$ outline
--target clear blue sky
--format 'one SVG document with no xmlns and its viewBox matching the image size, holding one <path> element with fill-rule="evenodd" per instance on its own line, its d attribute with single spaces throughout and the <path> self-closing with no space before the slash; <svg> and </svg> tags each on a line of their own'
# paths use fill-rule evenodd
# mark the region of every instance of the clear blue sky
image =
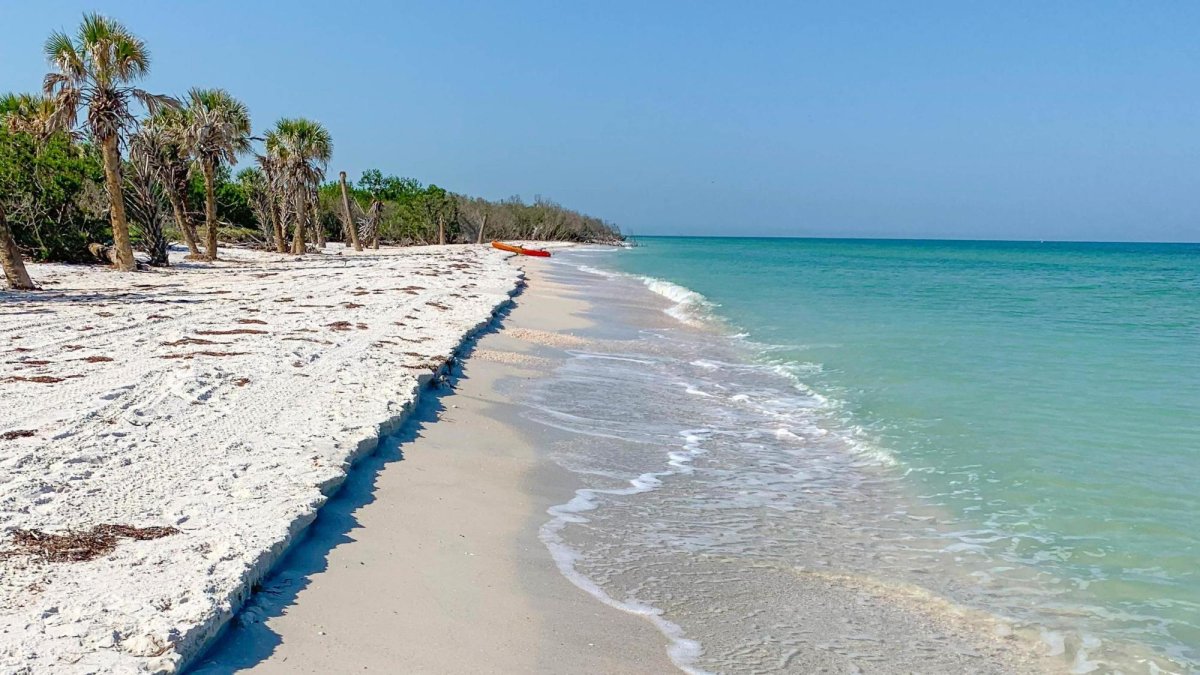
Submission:
<svg viewBox="0 0 1200 675">
<path fill-rule="evenodd" d="M 77 2 L 40 0 L 0 6 L 0 90 L 35 90 L 45 69 L 40 46 L 52 28 L 73 28 L 85 8 L 117 17 L 148 42 L 154 59 L 147 89 L 179 94 L 191 86 L 224 86 L 249 104 L 257 130 L 284 115 L 305 115 L 325 122 L 336 141 L 332 171 L 346 169 L 352 177 L 371 167 L 487 197 L 544 195 L 642 233 L 1200 241 L 1200 2 L 720 2 L 287 2 Z"/>
</svg>

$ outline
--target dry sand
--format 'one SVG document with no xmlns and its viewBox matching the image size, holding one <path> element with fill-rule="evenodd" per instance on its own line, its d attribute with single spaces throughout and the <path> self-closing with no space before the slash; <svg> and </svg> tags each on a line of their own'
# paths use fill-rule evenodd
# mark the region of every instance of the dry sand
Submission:
<svg viewBox="0 0 1200 675">
<path fill-rule="evenodd" d="M 446 246 L 292 257 L 228 248 L 218 264 L 181 264 L 166 270 L 121 275 L 99 266 L 32 265 L 31 273 L 45 291 L 24 294 L 0 291 L 0 672 L 160 672 L 173 670 L 200 651 L 336 489 L 353 460 L 375 449 L 379 433 L 398 427 L 437 368 L 458 349 L 464 336 L 487 323 L 516 287 L 519 271 L 494 249 L 476 246 Z M 25 545 L 18 529 L 56 534 L 104 528 L 90 549 L 69 551 L 72 562 L 52 562 Z M 160 538 L 141 540 L 109 525 L 177 529 Z"/>
<path fill-rule="evenodd" d="M 568 331 L 582 324 L 573 315 L 581 306 L 535 273 L 542 261 L 526 261 L 532 280 L 498 331 L 484 335 L 463 365 L 454 388 L 426 402 L 398 437 L 351 475 L 343 492 L 323 509 L 308 538 L 288 557 L 220 644 L 202 659 L 197 671 L 206 675 L 244 670 L 261 673 L 403 672 L 410 673 L 660 673 L 677 671 L 664 652 L 667 641 L 649 622 L 603 605 L 562 577 L 536 533 L 550 507 L 573 494 L 568 478 L 537 455 L 520 434 L 516 410 L 495 387 L 504 378 L 536 377 L 550 359 L 536 353 L 542 345 L 580 345 Z"/>
</svg>

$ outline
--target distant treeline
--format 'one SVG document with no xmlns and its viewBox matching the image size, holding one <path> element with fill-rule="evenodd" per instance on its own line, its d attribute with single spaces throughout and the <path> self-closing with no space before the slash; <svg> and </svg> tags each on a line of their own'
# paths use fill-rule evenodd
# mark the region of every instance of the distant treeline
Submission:
<svg viewBox="0 0 1200 675">
<path fill-rule="evenodd" d="M 435 185 L 424 186 L 416 179 L 385 175 L 377 170 L 369 170 L 355 183 L 347 182 L 347 194 L 352 217 L 364 242 L 377 238 L 383 242 L 402 245 L 444 243 L 472 243 L 490 239 L 528 239 L 610 243 L 622 239 L 619 230 L 615 225 L 564 207 L 552 201 L 539 197 L 527 204 L 519 195 L 497 202 L 449 192 Z M 332 238 L 338 238 L 344 217 L 339 182 L 328 182 L 319 189 L 319 211 L 322 223 Z"/>
<path fill-rule="evenodd" d="M 357 182 L 328 181 L 326 171 L 332 155 L 332 138 L 322 123 L 302 117 L 281 118 L 255 137 L 246 105 L 220 88 L 192 88 L 180 97 L 148 92 L 133 85 L 150 71 L 147 45 L 118 21 L 96 14 L 86 14 L 74 35 L 53 31 L 43 47 L 48 67 L 42 92 L 0 94 L 0 268 L 12 288 L 32 288 L 22 257 L 45 261 L 106 260 L 125 272 L 137 269 L 136 248 L 150 265 L 168 265 L 167 240 L 183 241 L 193 260 L 217 260 L 220 239 L 259 243 L 280 253 L 301 254 L 330 240 L 344 240 L 358 248 L 364 245 L 474 242 L 489 238 L 615 242 L 622 237 L 614 225 L 539 198 L 528 204 L 517 197 L 495 202 L 458 194 L 414 180 L 367 170 Z M 251 159 L 253 166 L 231 175 L 239 158 Z"/>
</svg>

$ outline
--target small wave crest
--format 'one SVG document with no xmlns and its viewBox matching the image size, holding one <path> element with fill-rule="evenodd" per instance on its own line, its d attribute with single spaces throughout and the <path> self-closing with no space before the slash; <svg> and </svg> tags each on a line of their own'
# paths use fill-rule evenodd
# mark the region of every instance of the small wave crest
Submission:
<svg viewBox="0 0 1200 675">
<path fill-rule="evenodd" d="M 653 292 L 676 303 L 666 310 L 667 314 L 685 323 L 696 325 L 702 324 L 707 320 L 711 320 L 711 310 L 717 306 L 706 298 L 700 293 L 674 283 L 653 277 L 642 277 L 643 284 Z"/>
<path fill-rule="evenodd" d="M 581 264 L 576 267 L 581 271 L 590 274 L 609 278 L 615 277 L 615 273 L 596 268 L 585 264 Z"/>
</svg>

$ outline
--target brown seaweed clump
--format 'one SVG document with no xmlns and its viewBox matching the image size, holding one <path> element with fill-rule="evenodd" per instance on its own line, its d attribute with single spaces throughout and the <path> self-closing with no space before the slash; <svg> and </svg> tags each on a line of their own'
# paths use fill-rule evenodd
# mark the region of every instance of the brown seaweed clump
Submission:
<svg viewBox="0 0 1200 675">
<path fill-rule="evenodd" d="M 5 556 L 26 555 L 48 562 L 83 562 L 107 555 L 115 549 L 119 539 L 152 540 L 179 533 L 177 528 L 156 526 L 143 528 L 126 525 L 103 524 L 84 531 L 69 531 L 63 534 L 54 534 L 35 529 L 15 529 L 11 531 L 14 548 L 0 553 Z"/>
</svg>

